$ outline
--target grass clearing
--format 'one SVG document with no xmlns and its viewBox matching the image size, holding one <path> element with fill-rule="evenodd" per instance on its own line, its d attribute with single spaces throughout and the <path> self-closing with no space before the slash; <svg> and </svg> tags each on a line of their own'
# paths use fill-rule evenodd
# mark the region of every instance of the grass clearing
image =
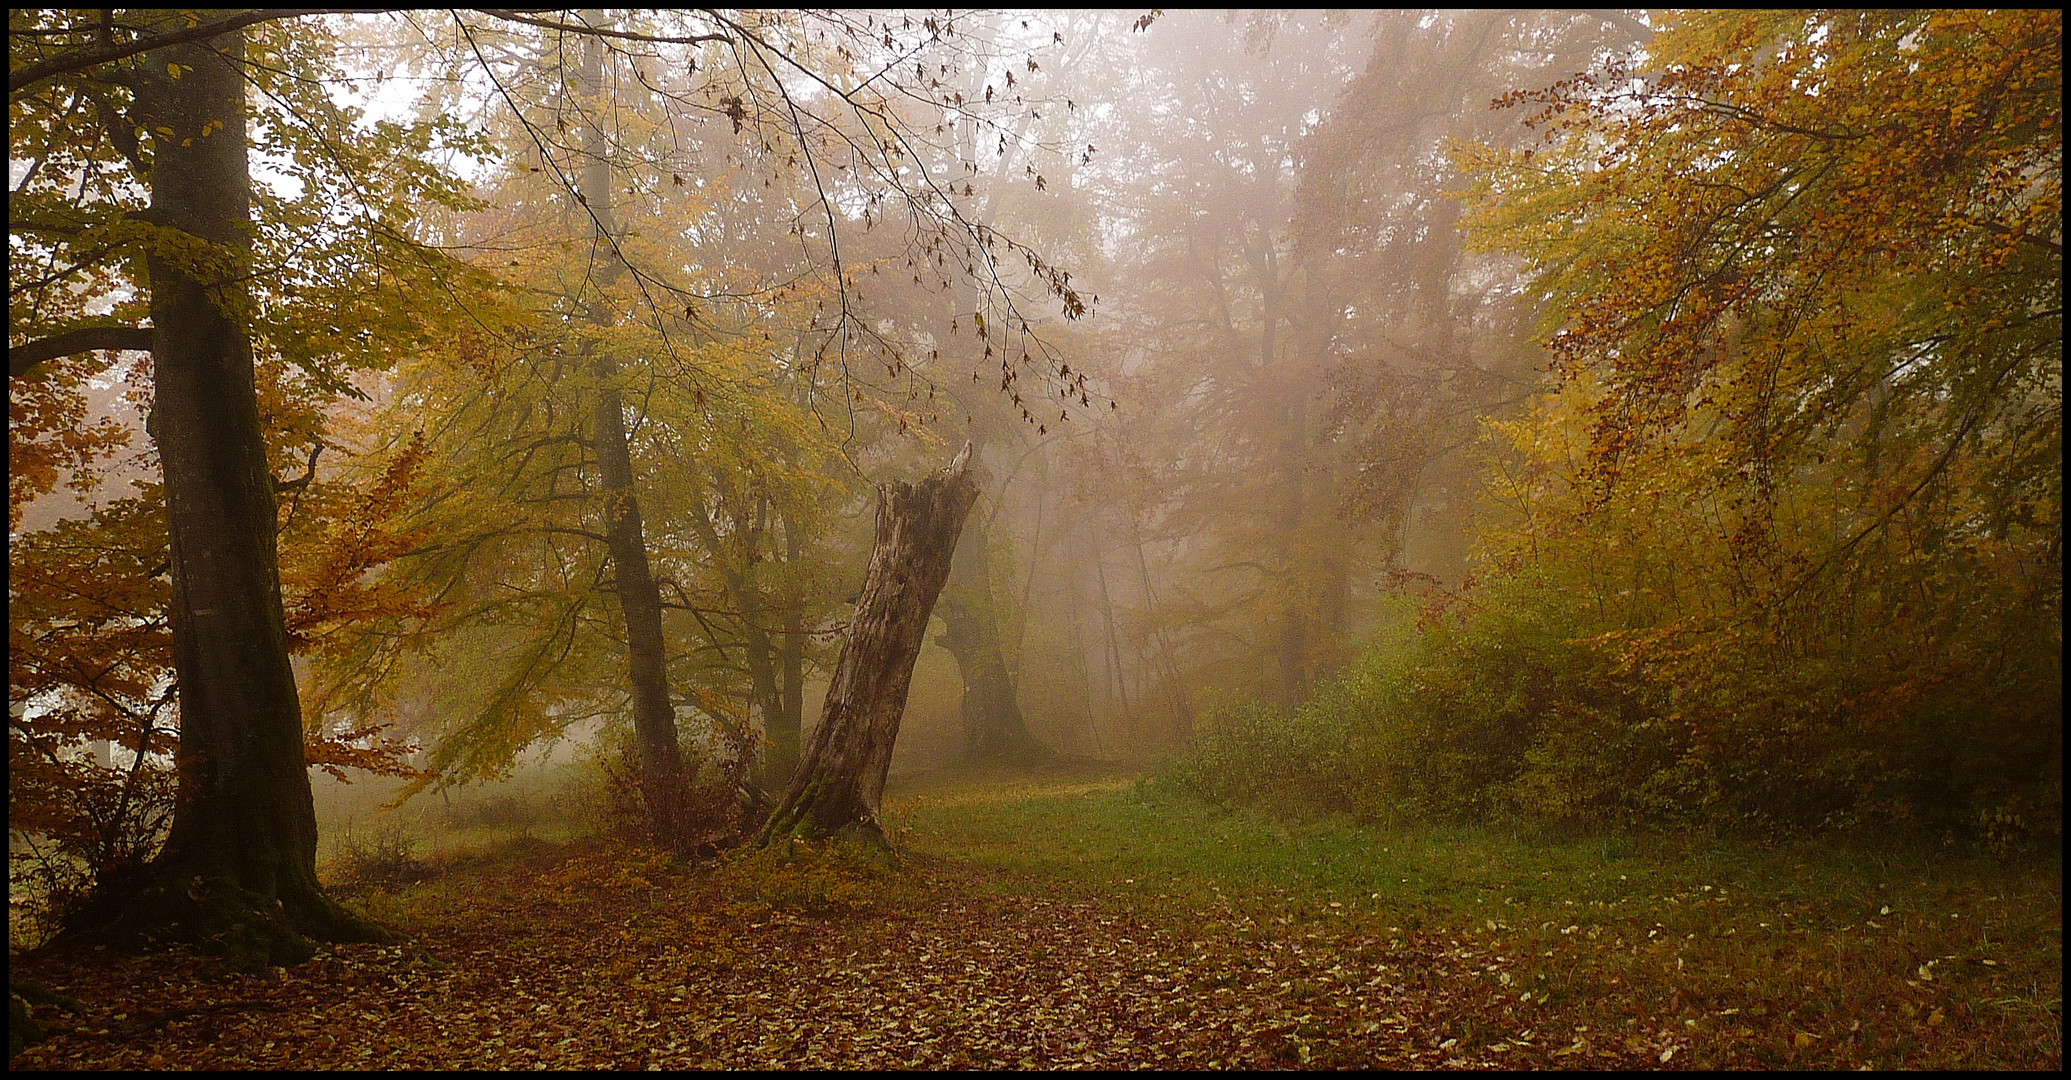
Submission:
<svg viewBox="0 0 2071 1080">
<path fill-rule="evenodd" d="M 1076 897 L 1199 928 L 1205 920 L 1234 934 L 1320 930 L 1327 936 L 1440 948 L 1447 970 L 1486 999 L 1456 1038 L 1515 1051 L 1520 1035 L 1536 1049 L 1577 1056 L 1610 1046 L 1698 1066 L 2038 1068 L 2061 1062 L 2062 860 L 2010 865 L 1984 859 L 1815 845 L 1761 847 L 1671 838 L 1535 838 L 1486 829 L 1389 829 L 1218 808 L 1145 785 L 1062 776 L 1008 787 L 967 786 L 891 793 L 886 818 L 914 850 L 980 867 L 999 893 Z"/>
</svg>

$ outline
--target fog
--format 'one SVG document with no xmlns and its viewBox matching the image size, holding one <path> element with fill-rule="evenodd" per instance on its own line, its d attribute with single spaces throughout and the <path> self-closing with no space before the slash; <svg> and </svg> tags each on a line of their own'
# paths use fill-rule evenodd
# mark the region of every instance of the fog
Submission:
<svg viewBox="0 0 2071 1080">
<path fill-rule="evenodd" d="M 1405 582 L 1456 585 L 1465 567 L 1471 476 L 1457 445 L 1479 406 L 1531 384 L 1539 360 L 1526 329 L 1506 322 L 1518 281 L 1508 261 L 1461 251 L 1447 139 L 1515 140 L 1523 129 L 1488 106 L 1501 91 L 1634 45 L 1629 30 L 1591 16 L 1478 13 L 1164 13 L 1035 13 L 961 17 L 920 70 L 929 99 L 967 102 L 934 118 L 907 98 L 905 158 L 860 155 L 835 108 L 800 142 L 768 116 L 735 131 L 723 58 L 678 84 L 649 63 L 668 49 L 634 43 L 606 59 L 627 142 L 614 182 L 638 199 L 618 208 L 633 232 L 676 230 L 678 254 L 651 253 L 657 280 L 701 293 L 673 337 L 652 289 L 628 300 L 624 317 L 656 326 L 661 350 L 708 349 L 756 333 L 804 421 L 833 448 L 803 535 L 789 598 L 807 635 L 797 685 L 809 731 L 867 547 L 872 485 L 926 471 L 970 439 L 987 480 L 914 678 L 893 769 L 919 772 L 1001 755 L 977 729 L 1023 723 L 1034 745 L 1010 753 L 1150 764 L 1182 745 L 1201 711 L 1246 698 L 1297 703 L 1349 657 Z M 407 113 L 411 76 L 503 142 L 501 181 L 490 157 L 455 162 L 496 207 L 428 220 L 461 251 L 502 258 L 573 226 L 568 198 L 520 181 L 574 168 L 567 119 L 518 121 L 507 108 L 530 93 L 557 110 L 528 46 L 513 42 L 488 75 L 394 66 L 383 107 Z M 705 588 L 719 614 L 670 624 L 671 652 L 702 694 L 677 693 L 684 726 L 715 723 L 708 696 L 752 726 L 764 720 L 735 596 L 680 505 L 648 515 L 658 562 L 689 595 Z M 642 493 L 651 502 L 709 501 L 709 541 L 738 539 L 721 488 L 773 482 L 755 448 L 667 466 L 688 490 Z M 410 669 L 422 702 L 399 729 L 430 744 L 457 711 L 481 708 L 482 688 L 452 687 L 445 669 Z M 1365 383 L 1440 381 L 1452 416 L 1382 415 Z M 754 384 L 768 374 L 673 356 L 665 378 Z M 390 29 L 352 62 L 377 65 L 437 37 Z M 667 460 L 677 440 L 716 438 L 653 409 L 631 423 L 677 427 L 644 448 Z M 765 329 L 793 316 L 781 304 L 810 294 L 813 306 L 787 344 Z M 826 103 L 813 79 L 796 70 L 777 79 L 798 101 Z M 1069 317 L 1043 274 L 1064 271 L 1083 317 Z M 992 677 L 1011 685 L 1006 699 L 972 700 L 971 685 Z M 948 614 L 972 641 L 961 659 L 944 646 Z M 666 206 L 677 193 L 708 194 L 711 210 Z M 597 687 L 551 691 L 609 710 Z M 737 552 L 742 567 L 794 556 Z M 752 442 L 766 414 L 728 432 Z"/>
<path fill-rule="evenodd" d="M 1895 237 L 1941 196 L 1870 176 L 1877 158 L 1820 158 L 1871 136 L 1762 118 L 1835 100 L 1819 71 L 1925 49 L 1921 26 L 1855 28 L 1776 16 L 1747 59 L 1715 64 L 1701 25 L 1657 65 L 1657 19 L 1616 11 L 769 13 L 339 15 L 275 28 L 285 74 L 252 79 L 253 335 L 280 517 L 280 577 L 313 763 L 414 777 L 375 785 L 427 799 L 529 770 L 611 760 L 671 721 L 692 768 L 780 791 L 813 731 L 855 613 L 882 491 L 937 471 L 968 442 L 981 485 L 912 674 L 891 772 L 1080 762 L 1157 769 L 1239 731 L 1329 730 L 1322 756 L 1418 730 L 1491 743 L 1504 764 L 1460 783 L 1568 814 L 1547 762 L 1630 735 L 1655 781 L 1601 781 L 1604 800 L 1657 781 L 1693 807 L 1742 781 L 1690 778 L 1693 699 L 1767 732 L 1742 684 L 1799 686 L 1782 698 L 1925 709 L 1984 671 L 2047 669 L 1945 596 L 1993 594 L 1997 613 L 2055 611 L 2050 466 L 2061 362 L 2027 340 L 1945 355 L 1952 332 L 1894 298 L 1928 275 L 1806 255 L 1863 191 L 1892 193 L 1864 218 Z M 20 391 L 10 531 L 62 579 L 73 527 L 124 553 L 137 590 L 162 590 L 147 365 L 106 352 Z M 163 604 L 82 619 L 69 598 L 39 615 L 51 655 L 131 633 L 137 648 L 16 684 L 16 716 L 81 715 L 50 753 L 82 758 L 175 726 Z M 1977 148 L 1978 205 L 2012 254 L 1977 255 L 2012 315 L 1977 332 L 2053 319 L 2047 276 L 2014 257 L 2048 258 L 2053 165 L 2046 149 Z M 17 306 L 55 323 L 135 309 L 134 271 L 108 263 L 90 283 L 23 285 Z M 142 189 L 52 156 L 82 206 L 127 205 Z M 1963 727 L 1962 746 L 2042 746 L 2011 696 L 1988 738 Z M 1901 817 L 1971 782 L 1950 774 L 1875 811 Z M 1989 637 L 1993 659 L 1907 673 L 1895 657 L 1952 656 Z M 1779 813 L 1809 822 L 1857 821 L 1840 792 Z M 10 234 L 24 263 L 63 261 L 40 225 Z M 54 183 L 26 149 L 10 176 L 23 191 Z M 1777 735 L 1779 761 L 1826 760 L 1797 734 Z M 1935 648 L 1885 643 L 1863 627 L 1911 628 Z M 1802 312 L 1846 346 L 1807 345 Z M 121 671 L 115 690 L 60 671 Z M 1434 700 L 1466 711 L 1402 720 Z M 1963 356 L 2013 357 L 1984 376 Z"/>
<path fill-rule="evenodd" d="M 10 1063 L 33 1068 L 1880 1068 L 2061 1070 L 2063 545 L 2062 13 L 2054 9 L 1134 11 L 10 9 L 9 270 Z"/>
</svg>

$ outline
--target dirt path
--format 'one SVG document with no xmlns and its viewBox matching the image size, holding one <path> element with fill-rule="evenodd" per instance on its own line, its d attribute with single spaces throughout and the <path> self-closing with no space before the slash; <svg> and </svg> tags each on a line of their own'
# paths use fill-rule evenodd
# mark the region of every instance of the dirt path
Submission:
<svg viewBox="0 0 2071 1080">
<path fill-rule="evenodd" d="M 17 963 L 14 974 L 81 1000 L 81 1016 L 38 1008 L 53 1035 L 12 1062 L 18 1068 L 352 1068 L 1403 1067 L 1657 1064 L 1650 1049 L 1517 1039 L 1466 1045 L 1459 1017 L 1498 1008 L 1464 978 L 1469 959 L 1439 941 L 1411 940 L 1347 919 L 1259 926 L 1226 911 L 1146 916 L 1080 897 L 1004 895 L 969 867 L 911 856 L 874 877 L 816 864 L 680 870 L 632 853 L 569 847 L 498 865 L 452 870 L 403 915 L 420 946 L 342 946 L 295 970 L 225 975 L 212 961 L 178 954 L 84 964 L 44 959 Z"/>
</svg>

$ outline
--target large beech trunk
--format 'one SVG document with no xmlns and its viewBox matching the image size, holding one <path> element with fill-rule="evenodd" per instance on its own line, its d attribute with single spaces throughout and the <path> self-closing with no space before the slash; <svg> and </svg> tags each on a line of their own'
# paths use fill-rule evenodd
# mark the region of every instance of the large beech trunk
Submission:
<svg viewBox="0 0 2071 1080">
<path fill-rule="evenodd" d="M 968 443 L 946 468 L 916 484 L 894 483 L 880 491 L 873 553 L 817 727 L 803 761 L 764 832 L 762 842 L 784 835 L 818 838 L 853 829 L 881 843 L 880 802 L 913 671 L 934 606 L 946 581 L 962 526 L 980 491 L 969 471 L 971 449 Z"/>
<path fill-rule="evenodd" d="M 158 940 L 186 941 L 249 959 L 285 964 L 308 956 L 311 936 L 335 940 L 385 937 L 380 929 L 353 917 L 325 896 L 315 877 L 316 827 L 297 686 L 290 666 L 277 567 L 277 507 L 256 394 L 250 318 L 251 183 L 247 165 L 242 33 L 234 32 L 205 42 L 151 51 L 131 72 L 138 128 L 154 133 L 149 221 L 209 246 L 153 245 L 148 261 L 155 406 L 151 427 L 164 471 L 172 585 L 170 617 L 180 713 L 175 814 L 168 841 L 154 861 L 133 875 L 109 875 L 96 902 L 71 925 L 71 934 L 128 945 Z"/>
</svg>

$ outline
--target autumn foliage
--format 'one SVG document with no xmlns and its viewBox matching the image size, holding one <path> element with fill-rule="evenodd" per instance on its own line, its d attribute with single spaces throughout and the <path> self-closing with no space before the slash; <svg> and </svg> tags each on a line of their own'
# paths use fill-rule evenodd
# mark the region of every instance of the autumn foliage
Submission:
<svg viewBox="0 0 2071 1080">
<path fill-rule="evenodd" d="M 167 606 L 169 595 L 162 505 L 148 484 L 138 496 L 103 501 L 89 516 L 18 534 L 10 550 L 9 668 L 15 706 L 9 728 L 9 823 L 26 845 L 12 870 L 40 879 L 61 905 L 79 899 L 102 874 L 140 867 L 163 842 L 175 793 L 171 762 L 179 731 Z M 282 503 L 283 570 L 292 649 L 297 656 L 315 657 L 336 646 L 341 631 L 414 616 L 427 609 L 419 592 L 383 580 L 382 569 L 412 538 L 382 527 L 397 500 L 409 497 L 417 484 L 422 451 L 401 453 L 372 478 L 309 478 Z M 306 761 L 342 778 L 346 768 L 395 776 L 410 775 L 409 747 L 374 722 L 336 722 L 313 703 L 305 748 Z"/>
<path fill-rule="evenodd" d="M 1478 568 L 1464 588 L 1427 597 L 1412 628 L 1382 642 L 1331 689 L 1284 718 L 1229 711 L 1205 729 L 1181 775 L 1224 798 L 1265 786 L 1388 817 L 1515 816 L 1544 821 L 1705 824 L 1764 833 L 1878 827 L 2054 847 L 2061 828 L 2062 484 L 2061 15 L 2055 12 L 1683 13 L 1632 59 L 1609 59 L 1584 74 L 1497 99 L 1535 134 L 1516 146 L 1453 145 L 1468 180 L 1469 234 L 1482 249 L 1521 257 L 1525 292 L 1539 303 L 1552 380 L 1517 411 L 1484 414 Z"/>
</svg>

